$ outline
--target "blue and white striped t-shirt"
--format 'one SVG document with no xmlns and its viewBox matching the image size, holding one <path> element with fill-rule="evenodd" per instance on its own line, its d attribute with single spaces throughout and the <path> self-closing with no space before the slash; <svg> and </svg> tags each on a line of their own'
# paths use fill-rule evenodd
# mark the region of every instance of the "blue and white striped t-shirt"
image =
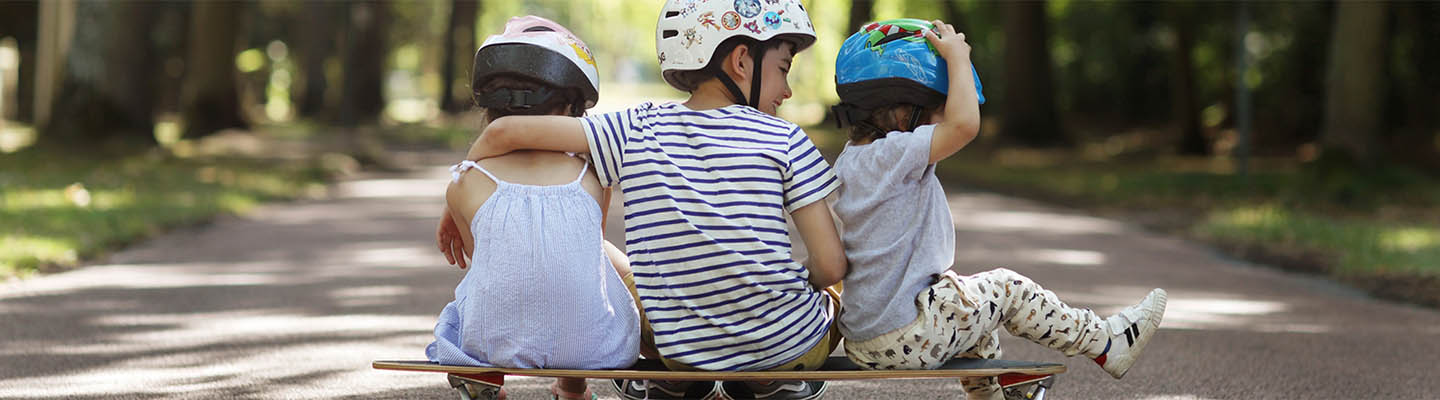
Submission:
<svg viewBox="0 0 1440 400">
<path fill-rule="evenodd" d="M 792 259 L 785 214 L 820 200 L 838 188 L 839 182 L 807 135 L 797 125 L 739 104 L 700 112 L 675 103 L 656 105 L 647 102 L 629 110 L 586 117 L 582 120 L 599 180 L 604 186 L 619 184 L 625 196 L 626 245 L 640 297 L 662 356 L 704 370 L 759 370 L 779 366 L 805 353 L 822 339 L 832 320 L 826 295 L 811 288 L 806 268 Z"/>
</svg>

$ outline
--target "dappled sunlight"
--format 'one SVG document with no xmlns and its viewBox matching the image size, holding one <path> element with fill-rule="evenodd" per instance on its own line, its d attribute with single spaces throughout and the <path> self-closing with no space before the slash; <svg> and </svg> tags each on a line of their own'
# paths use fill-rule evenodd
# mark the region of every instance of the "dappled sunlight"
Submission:
<svg viewBox="0 0 1440 400">
<path fill-rule="evenodd" d="M 113 346 L 96 345 L 100 351 L 75 352 L 73 348 L 65 352 L 80 356 L 105 358 L 107 353 L 132 356 L 119 361 L 76 370 L 63 375 L 46 375 L 7 380 L 6 385 L 25 388 L 28 396 L 94 396 L 127 393 L 157 395 L 183 395 L 206 391 L 224 391 L 242 387 L 259 391 L 251 394 L 261 398 L 308 398 L 321 396 L 362 395 L 398 389 L 440 387 L 444 378 L 421 379 L 405 374 L 388 374 L 370 370 L 368 364 L 372 355 L 387 354 L 405 358 L 423 358 L 423 343 L 414 340 L 419 332 L 397 331 L 392 327 L 427 327 L 434 322 L 409 317 L 351 316 L 344 320 L 313 320 L 297 316 L 290 320 L 270 318 L 259 320 L 240 318 L 231 323 L 211 326 L 187 326 L 171 331 L 160 341 Z M 176 353 L 191 353 L 206 362 L 178 362 Z M 346 334 L 351 329 L 365 329 L 364 334 Z M 226 328 L 249 328 L 238 332 L 225 332 Z M 155 343 L 166 343 L 158 350 Z M 295 360 L 313 360 L 296 364 Z M 294 328 L 311 327 L 297 332 Z M 269 339 L 285 337 L 284 341 Z"/>
<path fill-rule="evenodd" d="M 1276 333 L 1305 333 L 1316 334 L 1333 332 L 1334 328 L 1328 325 L 1321 324 L 1289 322 L 1274 316 L 1292 311 L 1292 306 L 1283 302 L 1256 300 L 1211 298 L 1177 298 L 1173 293 L 1167 306 L 1163 327 L 1167 329 L 1202 330 L 1214 330 L 1218 329 Z"/>
<path fill-rule="evenodd" d="M 1007 232 L 1024 231 L 1053 234 L 1093 234 L 1102 233 L 1111 234 L 1127 230 L 1123 224 L 1110 220 L 1099 218 L 1066 214 L 1019 211 L 971 211 L 963 213 L 954 213 L 953 221 L 956 229 L 963 231 L 990 232 Z"/>
<path fill-rule="evenodd" d="M 986 248 L 977 248 L 975 249 L 958 249 L 956 256 L 956 260 L 1007 260 L 1007 262 L 1020 263 L 1052 264 L 1076 267 L 1090 267 L 1103 265 L 1109 260 L 1103 252 L 1086 250 L 1064 249 L 1046 249 L 1024 248 L 1009 250 L 998 250 Z"/>
<path fill-rule="evenodd" d="M 341 198 L 383 198 L 406 197 L 419 197 L 442 198 L 446 190 L 445 181 L 433 179 L 370 179 L 344 182 L 336 186 L 335 195 Z"/>
<path fill-rule="evenodd" d="M 436 267 L 439 251 L 432 246 L 423 246 L 416 242 L 404 242 L 404 244 L 396 243 L 390 247 L 380 246 L 375 243 L 365 243 L 353 246 L 346 246 L 338 251 L 339 258 L 347 260 L 344 264 L 351 265 L 394 267 Z"/>
<path fill-rule="evenodd" d="M 1400 229 L 1393 231 L 1380 233 L 1379 241 L 1381 246 L 1386 249 L 1403 251 L 1417 251 L 1425 248 L 1436 247 L 1440 247 L 1440 230 L 1432 229 L 1408 228 L 1410 229 Z"/>
</svg>

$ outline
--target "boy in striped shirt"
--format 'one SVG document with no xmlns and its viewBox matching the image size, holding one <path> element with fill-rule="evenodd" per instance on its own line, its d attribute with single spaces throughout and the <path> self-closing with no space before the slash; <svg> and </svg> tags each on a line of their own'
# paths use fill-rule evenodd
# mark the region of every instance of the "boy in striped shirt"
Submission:
<svg viewBox="0 0 1440 400">
<path fill-rule="evenodd" d="M 627 110 L 581 118 L 557 116 L 516 116 L 500 118 L 487 126 L 466 157 L 474 161 L 520 149 L 589 152 L 602 185 L 620 185 L 625 197 L 626 243 L 638 299 L 646 317 L 642 327 L 642 353 L 662 359 L 671 369 L 730 370 L 817 370 L 840 340 L 834 328 L 838 298 L 822 289 L 841 281 L 848 268 L 826 198 L 840 183 L 808 137 L 797 125 L 774 116 L 779 105 L 791 95 L 786 78 L 794 55 L 814 42 L 814 30 L 800 1 L 745 0 L 704 2 L 669 0 L 657 24 L 657 48 L 665 81 L 691 95 L 685 103 L 643 104 Z M 713 398 L 723 392 L 730 398 L 814 399 L 824 394 L 824 382 L 705 383 L 637 381 L 616 383 L 625 398 Z M 805 266 L 793 259 L 785 215 L 794 220 L 810 256 Z"/>
</svg>

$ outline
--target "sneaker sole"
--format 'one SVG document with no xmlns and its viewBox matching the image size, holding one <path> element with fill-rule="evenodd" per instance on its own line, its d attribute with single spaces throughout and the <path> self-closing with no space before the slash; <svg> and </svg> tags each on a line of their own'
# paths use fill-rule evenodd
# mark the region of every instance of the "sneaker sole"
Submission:
<svg viewBox="0 0 1440 400">
<path fill-rule="evenodd" d="M 1168 299 L 1168 295 L 1166 291 L 1158 288 L 1151 292 L 1156 295 L 1158 301 L 1146 310 L 1152 314 L 1158 316 L 1152 320 L 1147 320 L 1144 326 L 1145 328 L 1137 339 L 1135 344 L 1131 346 L 1124 359 L 1111 360 L 1120 364 L 1116 366 L 1123 372 L 1117 375 L 1111 375 L 1116 379 L 1121 379 L 1126 375 L 1133 364 L 1143 352 L 1150 339 L 1158 330 L 1160 324 L 1163 319 Z"/>
<path fill-rule="evenodd" d="M 788 400 L 816 400 L 822 398 L 828 389 L 828 383 L 822 383 L 819 389 L 809 396 L 801 398 L 791 399 L 785 399 Z M 715 399 L 736 400 L 745 400 L 749 398 L 739 398 L 735 397 L 726 391 L 724 383 L 717 386 L 719 392 Z"/>
</svg>

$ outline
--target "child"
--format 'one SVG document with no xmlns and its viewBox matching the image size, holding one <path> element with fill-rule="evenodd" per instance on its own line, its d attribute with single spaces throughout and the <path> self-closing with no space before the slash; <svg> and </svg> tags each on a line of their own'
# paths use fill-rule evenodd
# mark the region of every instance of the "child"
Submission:
<svg viewBox="0 0 1440 400">
<path fill-rule="evenodd" d="M 620 185 L 625 194 L 626 240 L 638 298 L 643 306 L 642 334 L 669 368 L 712 370 L 819 369 L 840 338 L 831 330 L 837 300 L 821 289 L 839 282 L 847 269 L 839 237 L 824 199 L 838 184 L 824 159 L 800 127 L 773 115 L 790 92 L 786 79 L 793 57 L 816 40 L 805 10 L 797 0 L 666 1 L 657 24 L 657 47 L 663 75 L 669 85 L 691 93 L 686 103 L 644 104 L 624 111 L 582 118 L 543 116 L 502 118 L 489 125 L 466 158 L 485 159 L 523 148 L 590 153 L 602 185 Z M 731 398 L 818 398 L 826 388 L 822 382 L 800 384 L 779 382 L 745 383 L 617 381 L 617 388 L 625 398 L 711 398 L 723 391 Z M 785 215 L 792 217 L 811 256 L 806 266 L 792 259 Z"/>
<path fill-rule="evenodd" d="M 441 232 L 456 228 L 474 264 L 455 290 L 456 299 L 444 308 L 435 329 L 436 340 L 425 349 L 429 360 L 444 364 L 534 368 L 598 369 L 627 367 L 637 359 L 639 347 L 639 316 L 633 298 L 620 277 L 629 273 L 624 256 L 602 238 L 602 223 L 609 198 L 584 160 L 559 152 L 519 151 L 478 162 L 464 161 L 451 168 L 454 179 L 447 191 L 447 220 L 442 222 Z M 508 115 L 579 115 L 597 100 L 596 70 L 587 47 L 562 26 L 537 16 L 511 18 L 502 34 L 489 37 L 475 54 L 472 81 L 475 101 L 490 121 Z M 551 389 L 555 398 L 592 399 L 583 379 L 562 377 Z M 450 256 L 465 267 L 464 253 Z"/>
<path fill-rule="evenodd" d="M 846 339 L 846 355 L 856 363 L 872 369 L 931 369 L 954 357 L 996 358 L 1000 353 L 995 330 L 1003 325 L 1010 333 L 1071 355 L 1082 354 L 1092 358 L 1114 377 L 1122 377 L 1159 326 L 1165 306 L 1166 292 L 1156 288 L 1140 303 L 1104 320 L 1088 309 L 1073 309 L 1024 276 L 1003 268 L 964 277 L 949 271 L 955 248 L 954 229 L 945 193 L 934 173 L 935 164 L 968 144 L 979 133 L 978 80 L 969 63 L 970 45 L 947 23 L 903 19 L 872 23 L 845 41 L 837 58 L 837 87 L 842 103 L 836 110 L 842 121 L 852 125 L 849 143 L 836 161 L 836 172 L 842 182 L 834 207 L 845 226 L 844 247 L 852 269 L 844 281 L 845 293 L 840 328 Z M 970 399 L 1000 399 L 1002 395 L 994 378 L 962 380 Z"/>
</svg>

